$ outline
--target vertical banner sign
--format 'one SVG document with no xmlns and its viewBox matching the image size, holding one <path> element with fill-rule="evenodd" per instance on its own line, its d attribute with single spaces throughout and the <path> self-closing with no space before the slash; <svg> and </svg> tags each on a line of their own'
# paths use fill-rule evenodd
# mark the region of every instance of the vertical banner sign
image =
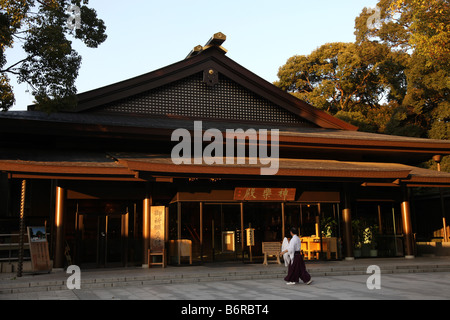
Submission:
<svg viewBox="0 0 450 320">
<path fill-rule="evenodd" d="M 248 228 L 244 230 L 246 230 L 247 246 L 254 246 L 255 244 L 255 240 L 254 233 L 255 229 L 253 228 Z"/>
<path fill-rule="evenodd" d="M 256 245 L 255 244 L 255 237 L 254 233 L 255 229 L 253 228 L 248 228 L 244 230 L 246 230 L 247 246 L 249 247 L 249 251 L 250 261 L 251 263 L 253 261 L 252 256 L 252 246 Z"/>
<path fill-rule="evenodd" d="M 32 263 L 32 267 L 34 272 L 47 272 L 51 271 L 48 243 L 46 236 L 46 231 L 44 226 L 38 227 L 27 227 L 28 235 L 30 252 Z"/>
<path fill-rule="evenodd" d="M 151 226 L 150 235 L 150 251 L 155 253 L 160 252 L 160 253 L 164 252 L 165 234 L 165 206 L 151 206 L 151 213 L 150 222 Z"/>
</svg>

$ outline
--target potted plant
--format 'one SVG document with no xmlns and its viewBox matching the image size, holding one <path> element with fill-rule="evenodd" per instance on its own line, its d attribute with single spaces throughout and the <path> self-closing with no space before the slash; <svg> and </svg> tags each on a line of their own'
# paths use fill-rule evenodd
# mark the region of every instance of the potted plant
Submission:
<svg viewBox="0 0 450 320">
<path fill-rule="evenodd" d="M 362 255 L 362 234 L 361 221 L 358 219 L 354 219 L 356 220 L 352 220 L 353 241 L 354 247 L 354 251 L 353 253 L 355 258 L 361 257 Z"/>
<path fill-rule="evenodd" d="M 376 257 L 378 254 L 376 239 L 376 235 L 378 230 L 378 226 L 377 225 L 373 225 L 366 228 L 365 229 L 363 234 L 364 240 L 364 244 L 366 244 L 369 248 L 369 253 L 370 257 Z"/>
<path fill-rule="evenodd" d="M 321 223 L 322 231 L 322 235 L 327 238 L 335 236 L 335 231 L 337 224 L 336 220 L 331 217 L 327 217 L 323 219 L 322 219 Z"/>
</svg>

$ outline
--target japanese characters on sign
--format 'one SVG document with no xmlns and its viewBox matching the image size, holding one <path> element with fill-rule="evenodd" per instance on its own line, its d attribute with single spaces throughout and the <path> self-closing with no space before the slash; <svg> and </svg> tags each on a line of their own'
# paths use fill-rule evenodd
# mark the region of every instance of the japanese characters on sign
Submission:
<svg viewBox="0 0 450 320">
<path fill-rule="evenodd" d="M 234 200 L 257 201 L 291 201 L 295 200 L 295 196 L 296 190 L 295 188 L 235 188 L 234 196 Z"/>
<path fill-rule="evenodd" d="M 151 223 L 150 238 L 150 250 L 153 252 L 164 252 L 165 230 L 165 206 L 151 206 L 151 215 L 150 219 Z"/>
<path fill-rule="evenodd" d="M 247 246 L 254 246 L 255 244 L 255 237 L 254 232 L 255 234 L 255 229 L 253 228 L 247 228 L 246 231 Z"/>
</svg>

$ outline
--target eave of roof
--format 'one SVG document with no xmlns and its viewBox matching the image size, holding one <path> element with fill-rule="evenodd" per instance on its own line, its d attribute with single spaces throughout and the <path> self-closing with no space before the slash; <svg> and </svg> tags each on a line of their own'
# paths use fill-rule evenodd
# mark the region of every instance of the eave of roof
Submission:
<svg viewBox="0 0 450 320">
<path fill-rule="evenodd" d="M 7 172 L 17 178 L 21 177 L 51 179 L 105 180 L 128 181 L 143 181 L 147 178 L 140 177 L 141 173 L 145 173 L 146 177 L 151 176 L 160 177 L 169 176 L 176 177 L 199 176 L 218 176 L 228 178 L 235 176 L 254 178 L 275 179 L 284 178 L 296 180 L 301 179 L 330 179 L 336 181 L 345 181 L 350 180 L 379 182 L 392 185 L 403 183 L 409 186 L 435 186 L 450 187 L 450 173 L 441 172 L 394 163 L 356 162 L 347 161 L 325 160 L 279 159 L 279 169 L 276 175 L 261 177 L 262 164 L 249 164 L 248 159 L 243 162 L 246 164 L 238 164 L 237 157 L 232 165 L 209 165 L 205 164 L 197 165 L 175 165 L 169 155 L 112 152 L 107 154 L 101 153 L 75 153 L 71 155 L 55 152 L 40 154 L 31 153 L 0 155 L 0 171 Z"/>
<path fill-rule="evenodd" d="M 5 134 L 31 133 L 35 135 L 82 136 L 94 136 L 99 135 L 113 139 L 123 136 L 134 137 L 139 136 L 139 139 L 156 140 L 166 139 L 170 142 L 170 137 L 174 129 L 184 128 L 192 132 L 194 131 L 194 121 L 189 119 L 145 117 L 83 113 L 60 113 L 50 114 L 34 111 L 17 111 L 0 113 L 0 133 Z M 205 120 L 201 122 L 204 130 L 215 128 L 225 133 L 227 129 L 241 129 L 246 130 L 250 128 L 257 130 L 274 128 L 279 130 L 280 147 L 311 148 L 316 148 L 332 150 L 350 150 L 381 151 L 428 154 L 432 156 L 436 154 L 450 155 L 450 141 L 399 136 L 343 130 L 289 126 L 285 125 L 232 122 Z"/>
<path fill-rule="evenodd" d="M 62 179 L 77 177 L 80 179 L 106 179 L 117 180 L 128 179 L 135 180 L 136 176 L 136 172 L 130 170 L 125 166 L 110 158 L 104 153 L 80 152 L 60 152 L 52 150 L 46 150 L 41 153 L 33 152 L 33 150 L 10 149 L 0 153 L 0 171 L 8 172 L 16 175 L 26 176 L 34 178 L 54 178 L 58 177 Z"/>
<path fill-rule="evenodd" d="M 401 164 L 391 163 L 358 162 L 327 160 L 282 159 L 281 159 L 280 158 L 277 177 L 305 178 L 309 177 L 320 178 L 367 179 L 398 180 L 405 183 L 412 183 L 416 184 L 425 183 L 430 183 L 441 184 L 450 186 L 450 173 L 434 171 Z M 171 158 L 167 155 L 152 155 L 129 153 L 111 153 L 112 156 L 131 170 L 138 171 L 145 171 L 160 174 L 193 174 L 226 175 L 235 174 L 245 176 L 257 176 L 261 174 L 261 164 L 249 164 L 247 158 L 244 164 L 238 166 L 236 158 L 233 165 L 219 164 L 209 165 L 205 164 L 199 165 L 192 164 L 178 165 L 173 164 Z"/>
</svg>

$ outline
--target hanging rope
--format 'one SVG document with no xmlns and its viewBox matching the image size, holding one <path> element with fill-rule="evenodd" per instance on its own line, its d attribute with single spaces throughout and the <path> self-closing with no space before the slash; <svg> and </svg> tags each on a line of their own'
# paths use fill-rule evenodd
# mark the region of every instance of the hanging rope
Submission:
<svg viewBox="0 0 450 320">
<path fill-rule="evenodd" d="M 21 196 L 20 215 L 20 220 L 19 239 L 19 243 L 18 262 L 17 277 L 22 277 L 23 262 L 24 250 L 24 233 L 25 229 L 24 222 L 24 208 L 25 204 L 26 184 L 26 180 L 22 180 Z"/>
</svg>

